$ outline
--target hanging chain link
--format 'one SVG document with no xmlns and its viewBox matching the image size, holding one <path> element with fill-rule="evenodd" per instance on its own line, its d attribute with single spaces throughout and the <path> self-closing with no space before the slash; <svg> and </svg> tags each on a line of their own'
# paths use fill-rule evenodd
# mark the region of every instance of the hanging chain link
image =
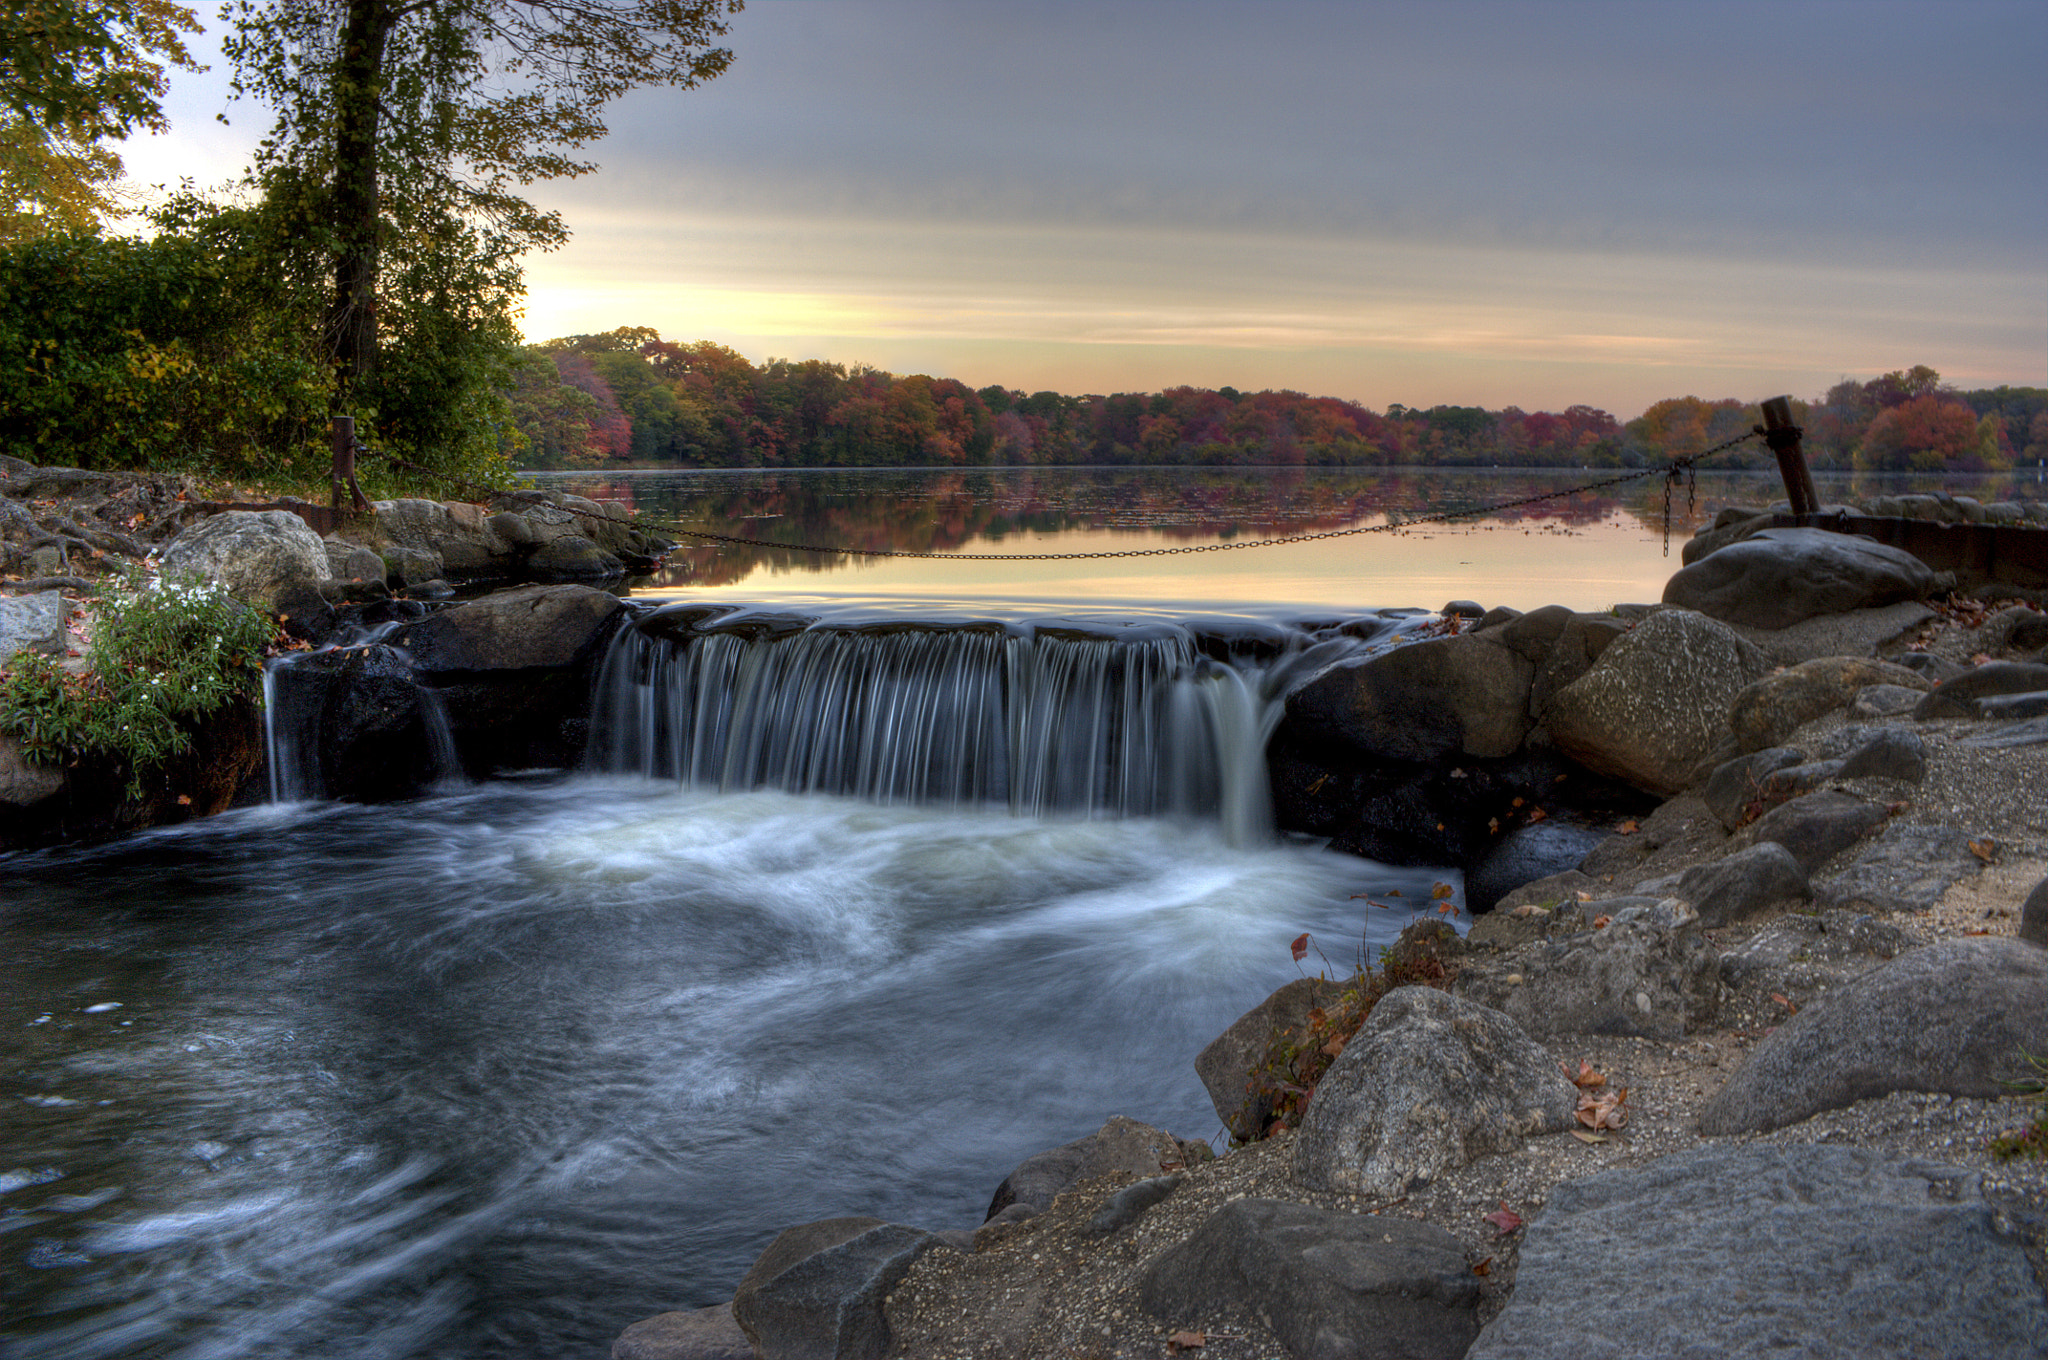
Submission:
<svg viewBox="0 0 2048 1360">
<path fill-rule="evenodd" d="M 1053 553 L 964 553 L 948 551 L 864 548 L 793 543 L 678 526 L 674 530 L 688 539 L 797 552 L 859 557 L 1006 562 L 1132 558 L 1183 555 L 1253 549 L 1386 532 L 1491 515 L 1572 497 L 1658 476 L 1666 478 L 1664 501 L 1665 555 L 1669 550 L 1672 485 L 1682 476 L 1688 485 L 1688 514 L 1695 508 L 1694 479 L 1696 461 L 1727 451 L 1760 436 L 1753 430 L 1693 455 L 1673 459 L 1665 466 L 1635 471 L 1565 489 L 1483 505 L 1390 519 L 1386 523 L 1239 541 L 1173 547 Z M 379 457 L 391 465 L 484 493 L 485 498 L 505 497 L 551 504 L 541 492 L 495 490 L 457 478 L 452 478 L 388 454 L 377 453 L 359 444 L 359 451 Z M 574 514 L 645 530 L 647 522 L 599 511 L 569 510 Z"/>
</svg>

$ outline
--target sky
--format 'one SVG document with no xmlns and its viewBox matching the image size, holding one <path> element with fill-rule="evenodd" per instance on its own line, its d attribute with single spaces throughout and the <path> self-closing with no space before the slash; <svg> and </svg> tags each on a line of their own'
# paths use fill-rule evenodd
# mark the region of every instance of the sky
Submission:
<svg viewBox="0 0 2048 1360">
<path fill-rule="evenodd" d="M 1370 405 L 1601 406 L 1626 420 L 1660 397 L 1815 397 L 1837 381 L 1928 363 L 1957 386 L 2048 385 L 2048 8 L 2038 0 L 1626 0 L 1259 0 L 752 0 L 732 22 L 733 68 L 697 91 L 641 90 L 612 105 L 592 176 L 532 186 L 533 199 L 562 213 L 574 239 L 527 262 L 529 340 L 646 324 L 672 340 L 718 340 L 754 360 L 818 358 L 1033 391 L 1152 391 L 1179 384 L 1292 389 Z M 269 121 L 260 105 L 227 103 L 225 62 L 200 75 L 173 73 L 169 135 L 131 141 L 123 153 L 137 181 L 219 183 L 236 172 Z"/>
</svg>

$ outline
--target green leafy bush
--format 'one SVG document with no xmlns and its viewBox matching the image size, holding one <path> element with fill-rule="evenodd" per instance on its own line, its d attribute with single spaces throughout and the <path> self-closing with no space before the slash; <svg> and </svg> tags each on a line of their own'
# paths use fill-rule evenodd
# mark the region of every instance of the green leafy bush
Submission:
<svg viewBox="0 0 2048 1360">
<path fill-rule="evenodd" d="M 99 601 L 84 673 L 73 673 L 42 653 L 19 652 L 0 676 L 0 731 L 15 739 L 28 761 L 54 765 L 104 759 L 126 773 L 128 797 L 141 797 L 143 773 L 192 746 L 191 726 L 238 700 L 254 699 L 260 692 L 264 650 L 276 635 L 273 623 L 214 584 L 163 582 L 150 588 L 126 587 L 114 590 Z"/>
</svg>

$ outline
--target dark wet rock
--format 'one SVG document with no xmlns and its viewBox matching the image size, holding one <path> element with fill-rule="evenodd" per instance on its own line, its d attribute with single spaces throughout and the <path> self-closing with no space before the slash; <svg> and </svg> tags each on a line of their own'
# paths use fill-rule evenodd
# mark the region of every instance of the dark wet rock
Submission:
<svg viewBox="0 0 2048 1360">
<path fill-rule="evenodd" d="M 1501 626 L 1522 616 L 1522 611 L 1506 606 L 1497 606 L 1486 611 L 1472 624 L 1471 631 L 1480 631 Z"/>
<path fill-rule="evenodd" d="M 1755 751 L 1784 744 L 1797 729 L 1821 716 L 1847 705 L 1859 690 L 1872 685 L 1887 684 L 1916 689 L 1926 688 L 1926 681 L 1914 671 L 1882 661 L 1855 657 L 1830 657 L 1804 662 L 1759 679 L 1736 694 L 1729 704 L 1729 724 L 1742 751 Z"/>
<path fill-rule="evenodd" d="M 1305 1028 L 1309 1010 L 1334 1000 L 1341 990 L 1337 984 L 1318 978 L 1303 978 L 1288 982 L 1238 1019 L 1198 1054 L 1194 1066 L 1223 1125 L 1237 1138 L 1248 1138 L 1264 1127 L 1270 1111 L 1263 1101 L 1247 1106 L 1249 1074 L 1261 1063 L 1274 1037 Z"/>
<path fill-rule="evenodd" d="M 1918 720 L 1979 717 L 1980 701 L 1988 696 L 2022 694 L 2048 689 L 2048 665 L 2017 662 L 1991 662 L 1938 684 L 1922 701 L 1913 714 Z"/>
<path fill-rule="evenodd" d="M 1511 649 L 1534 665 L 1540 666 L 1555 646 L 1574 617 L 1573 612 L 1562 606 L 1550 605 L 1503 620 L 1492 629 L 1483 621 L 1475 631 L 1490 631 L 1494 640 Z"/>
<path fill-rule="evenodd" d="M 572 585 L 532 586 L 504 590 L 434 614 L 404 629 L 393 639 L 410 653 L 422 670 L 431 672 L 502 671 L 562 668 L 575 665 L 609 636 L 609 626 L 624 607 L 618 598 L 602 591 Z"/>
<path fill-rule="evenodd" d="M 1335 742 L 1366 759 L 1426 763 L 1463 756 L 1500 757 L 1514 753 L 1532 725 L 1526 711 L 1535 664 L 1493 638 L 1502 630 L 1429 639 L 1324 670 L 1288 696 L 1287 719 L 1300 733 Z"/>
<path fill-rule="evenodd" d="M 1715 621 L 1688 610 L 1665 610 L 1647 618 L 1605 650 L 1589 673 L 1555 693 L 1544 720 L 1559 749 L 1593 770 L 1622 779 L 1653 793 L 1672 794 L 1690 785 L 1700 767 L 1730 736 L 1724 715 L 1732 697 L 1764 672 L 1766 664 L 1761 652 Z"/>
<path fill-rule="evenodd" d="M 1806 874 L 1786 847 L 1768 840 L 1682 872 L 1671 892 L 1693 907 L 1705 928 L 1718 928 L 1777 907 L 1805 901 L 1813 895 Z"/>
<path fill-rule="evenodd" d="M 1809 877 L 1825 863 L 1862 839 L 1886 821 L 1885 807 L 1833 789 L 1804 794 L 1765 813 L 1742 834 L 1751 844 L 1772 840 L 1789 850 Z"/>
<path fill-rule="evenodd" d="M 1025 1204 L 1041 1213 L 1050 1208 L 1058 1195 L 1083 1181 L 1121 1171 L 1147 1180 L 1186 1165 L 1188 1149 L 1172 1135 L 1123 1116 L 1113 1116 L 1096 1132 L 1025 1159 L 997 1188 L 984 1221 L 990 1220 L 1015 1203 Z"/>
<path fill-rule="evenodd" d="M 1849 717 L 1861 719 L 1909 715 L 1925 697 L 1925 691 L 1897 685 L 1880 684 L 1866 687 L 1858 691 L 1848 706 Z"/>
<path fill-rule="evenodd" d="M 1476 1313 L 1481 1291 L 1457 1239 L 1439 1227 L 1403 1218 L 1341 1213 L 1278 1200 L 1247 1198 L 1226 1203 L 1184 1242 L 1156 1256 L 1140 1276 L 1139 1299 L 1146 1312 L 1172 1327 L 1197 1328 L 1234 1313 L 1264 1319 L 1296 1360 L 1459 1360 L 1478 1332 Z"/>
<path fill-rule="evenodd" d="M 189 576 L 221 583 L 235 597 L 266 612 L 277 612 L 279 596 L 294 588 L 310 589 L 328 576 L 326 547 L 302 519 L 287 510 L 267 511 L 228 511 L 207 517 L 185 529 L 166 545 L 159 560 L 162 578 L 173 581 Z"/>
<path fill-rule="evenodd" d="M 1181 1184 L 1183 1177 L 1180 1172 L 1141 1180 L 1115 1191 L 1090 1220 L 1087 1230 L 1092 1235 L 1111 1235 L 1136 1222 L 1150 1209 L 1168 1197 Z"/>
<path fill-rule="evenodd" d="M 2030 893 L 2022 905 L 2018 930 L 2019 938 L 2035 945 L 2048 946 L 2048 879 L 2044 879 Z"/>
<path fill-rule="evenodd" d="M 1985 696 L 1977 700 L 1978 715 L 1989 720 L 2014 721 L 2048 717 L 2048 689 L 2017 694 Z"/>
<path fill-rule="evenodd" d="M 403 652 L 383 643 L 308 653 L 273 676 L 276 718 L 296 756 L 298 781 L 314 796 L 373 803 L 417 796 L 448 772 L 436 767 L 431 697 L 422 692 L 421 681 Z"/>
<path fill-rule="evenodd" d="M 1979 633 L 1979 644 L 1986 653 L 2005 650 L 2031 651 L 2048 644 L 2048 614 L 2035 607 L 2023 604 L 2006 607 L 1986 620 Z"/>
<path fill-rule="evenodd" d="M 1718 1003 L 1717 960 L 1701 932 L 1697 913 L 1684 902 L 1618 899 L 1578 906 L 1581 917 L 1596 911 L 1606 916 L 1606 924 L 1559 935 L 1554 924 L 1548 937 L 1494 957 L 1467 961 L 1454 983 L 1458 994 L 1499 1011 L 1537 1037 L 1579 1033 L 1678 1038 L 1714 1017 Z"/>
<path fill-rule="evenodd" d="M 1668 580 L 1663 597 L 1666 602 L 1720 619 L 1761 628 L 1784 628 L 1810 618 L 1923 598 L 1936 585 L 1933 571 L 1909 553 L 1863 538 L 1810 528 L 1771 528 L 1703 556 Z"/>
<path fill-rule="evenodd" d="M 1842 757 L 1838 778 L 1888 778 L 1916 784 L 1924 781 L 1927 766 L 1925 744 L 1917 732 L 1902 728 L 1882 728 L 1874 732 Z"/>
<path fill-rule="evenodd" d="M 1577 1092 L 1550 1056 L 1507 1016 L 1482 1004 L 1427 987 L 1395 988 L 1377 1003 L 1361 1028 L 1328 1069 L 1300 1125 L 1292 1151 L 1292 1176 L 1309 1187 L 1389 1198 L 1488 1153 L 1515 1151 L 1529 1135 L 1559 1131 L 1572 1124 Z"/>
<path fill-rule="evenodd" d="M 754 1360 L 754 1347 L 733 1316 L 730 1303 L 696 1310 L 669 1312 L 656 1315 L 628 1327 L 613 1343 L 610 1360 Z"/>
<path fill-rule="evenodd" d="M 1512 1299 L 1467 1352 L 1467 1360 L 1574 1360 L 1609 1352 L 1644 1360 L 1694 1360 L 1702 1355 L 1826 1357 L 1841 1360 L 1895 1355 L 1951 1360 L 2042 1354 L 2048 1347 L 2048 1313 L 2022 1244 L 1985 1200 L 1978 1174 L 1861 1148 L 1805 1145 L 1706 1147 L 1563 1183 L 1525 1232 Z"/>
<path fill-rule="evenodd" d="M 1985 863 L 1972 849 L 1969 835 L 1952 828 L 1908 823 L 1891 823 L 1840 872 L 1815 884 L 1815 899 L 1824 907 L 1869 912 L 1925 911 L 1931 909 L 1955 883 L 1980 873 Z"/>
<path fill-rule="evenodd" d="M 579 535 L 563 535 L 541 544 L 525 560 L 530 574 L 552 581 L 594 581 L 615 579 L 625 575 L 625 568 L 618 558 L 606 552 L 592 541 Z"/>
<path fill-rule="evenodd" d="M 2048 952 L 2022 941 L 2000 938 L 1949 939 L 1908 952 L 1811 1004 L 1771 1032 L 1701 1111 L 1700 1129 L 1713 1136 L 1768 1131 L 1853 1102 L 1899 1091 L 1927 1091 L 1984 1098 L 2007 1094 L 2007 1082 L 2025 1075 L 2024 1053 L 2048 1053 Z"/>
<path fill-rule="evenodd" d="M 1732 506 L 1723 508 L 1717 515 L 1713 524 L 1695 533 L 1681 548 L 1682 565 L 1689 566 L 1708 555 L 1770 527 L 1773 518 L 1770 512 Z"/>
<path fill-rule="evenodd" d="M 1454 600 L 1447 603 L 1437 612 L 1444 617 L 1477 620 L 1485 616 L 1487 612 L 1485 608 L 1476 602 L 1468 600 Z"/>
<path fill-rule="evenodd" d="M 941 1245 L 933 1233 L 872 1218 L 851 1217 L 826 1220 L 790 1228 L 779 1235 L 743 1278 L 732 1303 L 734 1317 L 763 1360 L 880 1360 L 889 1350 L 890 1334 L 883 1308 L 888 1294 L 904 1277 L 921 1254 Z"/>
<path fill-rule="evenodd" d="M 1474 915 L 1491 911 L 1504 896 L 1523 885 L 1576 867 L 1588 852 L 1605 838 L 1603 833 L 1549 819 L 1522 827 L 1503 837 L 1467 874 L 1465 880 L 1465 908 Z"/>
<path fill-rule="evenodd" d="M 1956 740 L 1957 745 L 1982 749 L 2008 749 L 2048 743 L 2048 717 L 2016 721 L 2001 729 L 1964 736 Z"/>
<path fill-rule="evenodd" d="M 1903 651 L 1888 656 L 1883 659 L 1912 670 L 1926 678 L 1932 684 L 1937 684 L 1960 675 L 1967 674 L 1971 668 L 1929 652 Z"/>
<path fill-rule="evenodd" d="M 1777 771 L 1797 766 L 1805 760 L 1804 752 L 1792 747 L 1770 747 L 1721 763 L 1709 777 L 1700 791 L 1701 799 L 1724 827 L 1732 831 L 1760 814 L 1766 806 L 1765 779 Z"/>
</svg>

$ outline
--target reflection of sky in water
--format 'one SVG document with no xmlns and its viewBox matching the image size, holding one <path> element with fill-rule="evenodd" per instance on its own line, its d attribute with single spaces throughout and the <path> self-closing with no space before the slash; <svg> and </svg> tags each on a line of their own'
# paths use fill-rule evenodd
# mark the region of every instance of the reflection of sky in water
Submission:
<svg viewBox="0 0 2048 1360">
<path fill-rule="evenodd" d="M 1304 606 L 1317 611 L 1439 606 L 1456 598 L 1526 610 L 1552 603 L 1588 610 L 1660 599 L 1685 538 L 1726 504 L 1762 505 L 1784 494 L 1775 471 L 1701 473 L 1691 505 L 1683 487 L 1671 499 L 1671 545 L 1663 541 L 1663 479 L 1654 475 L 1498 516 L 1257 548 L 1142 556 L 1015 562 L 824 555 L 690 539 L 687 528 L 793 544 L 999 554 L 1129 552 L 1365 527 L 1454 507 L 1481 507 L 1580 487 L 1616 476 L 1600 470 L 1473 470 L 1008 468 L 629 472 L 569 475 L 545 482 L 640 511 L 686 543 L 657 582 L 634 592 L 645 598 L 774 597 L 856 594 L 873 598 L 1093 603 L 1108 606 Z M 1817 474 L 1823 501 L 1937 485 Z M 1989 500 L 2015 488 L 1976 481 L 1945 488 Z"/>
</svg>

